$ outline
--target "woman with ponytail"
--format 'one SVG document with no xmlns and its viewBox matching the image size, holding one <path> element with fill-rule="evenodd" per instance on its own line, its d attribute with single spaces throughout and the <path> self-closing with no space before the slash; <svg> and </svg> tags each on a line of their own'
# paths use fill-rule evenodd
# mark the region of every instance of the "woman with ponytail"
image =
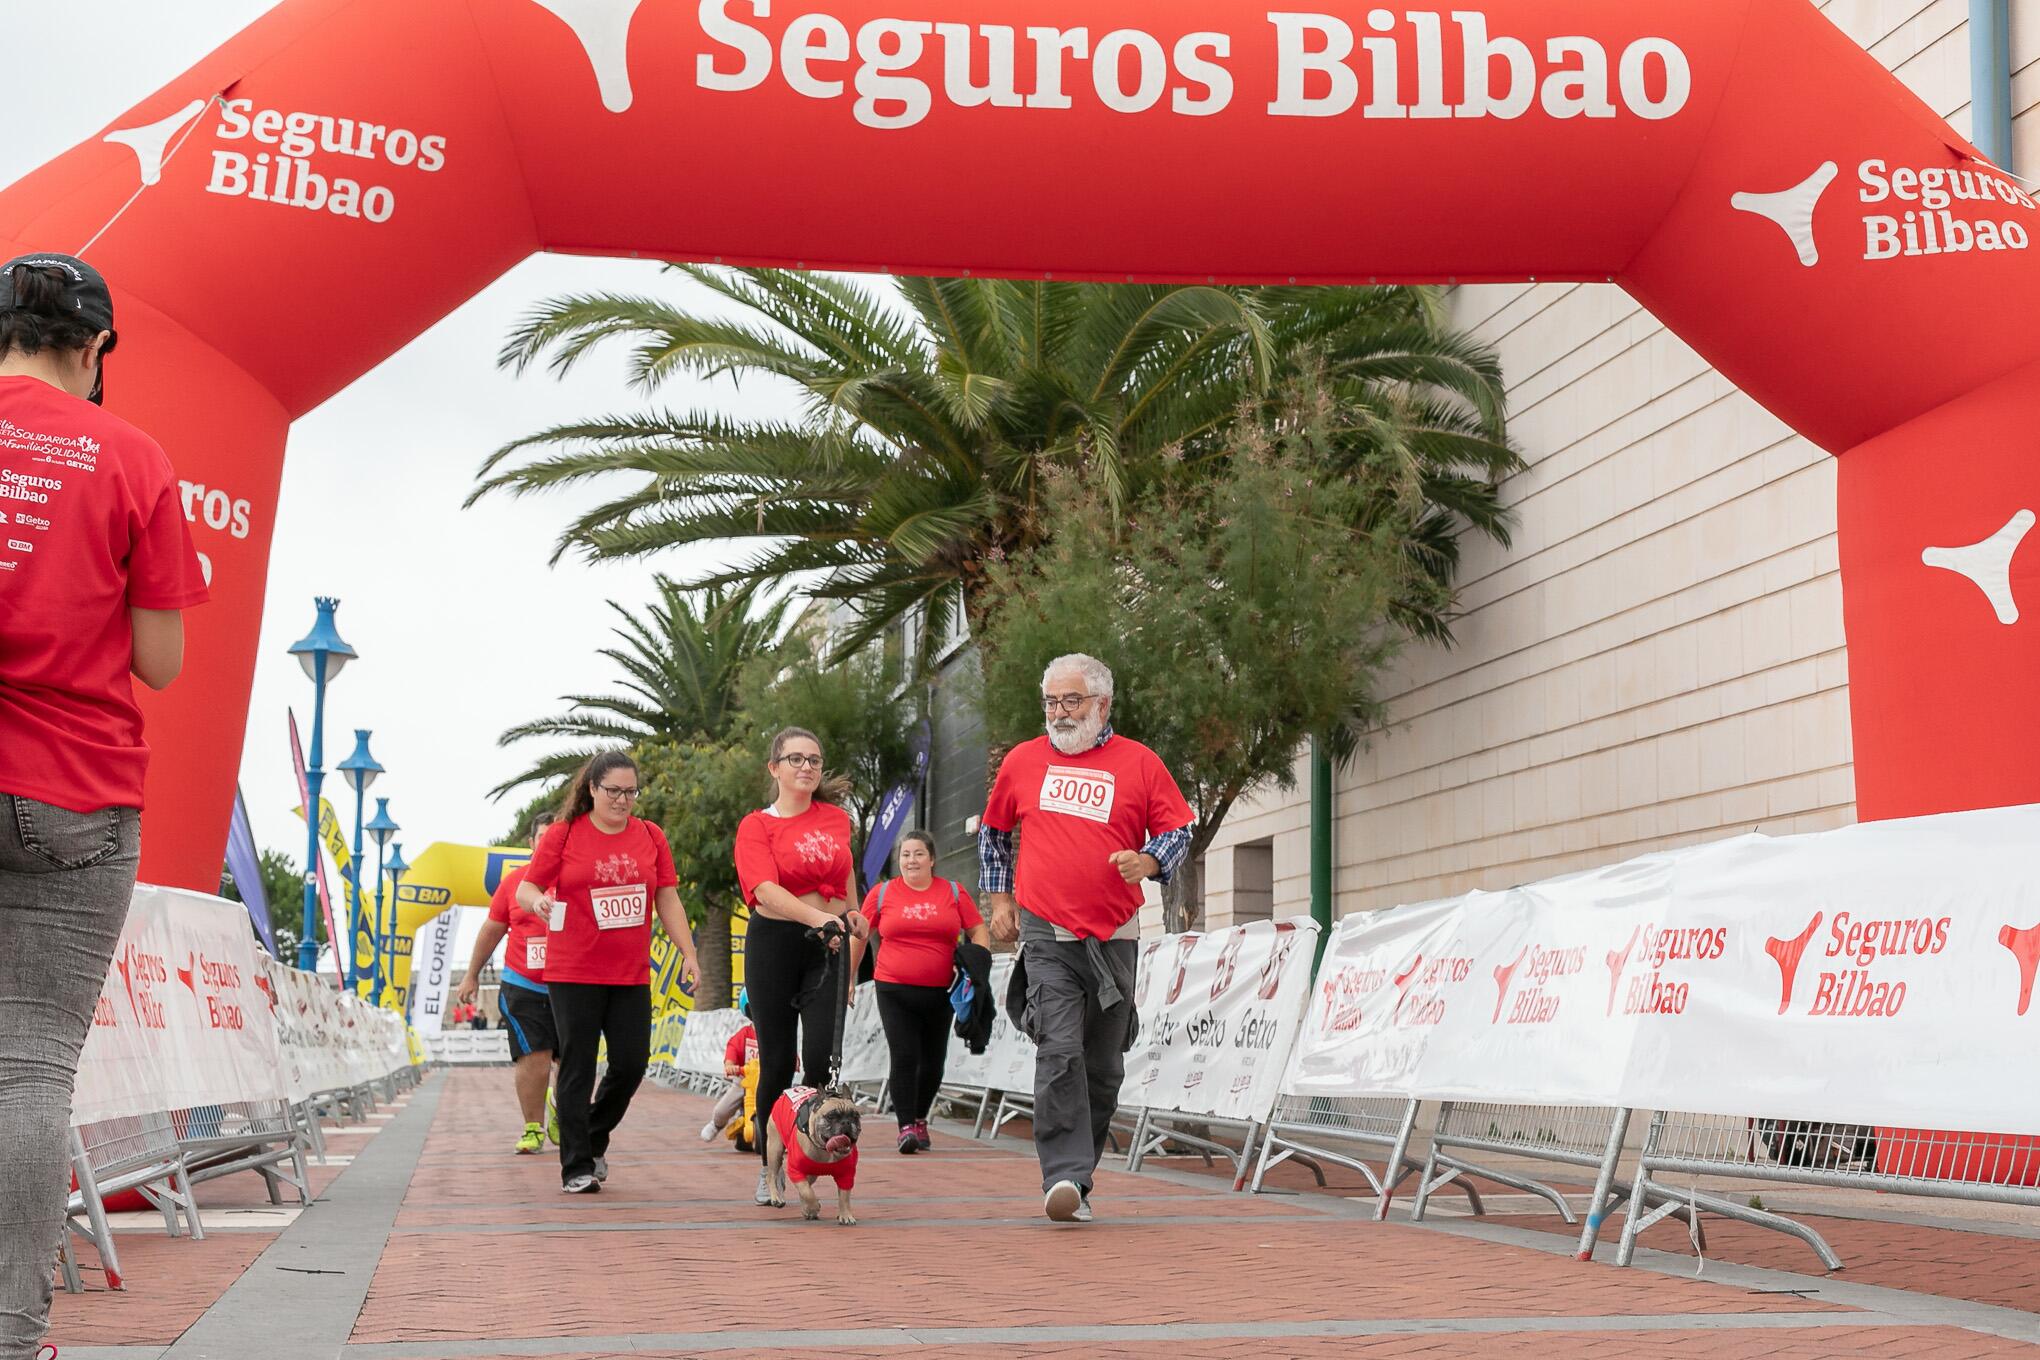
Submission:
<svg viewBox="0 0 2040 1360">
<path fill-rule="evenodd" d="M 139 860 L 140 812 L 149 753 L 131 676 L 160 691 L 181 669 L 184 645 L 181 611 L 207 599 L 204 569 L 190 538 L 177 478 L 162 448 L 144 432 L 100 409 L 104 363 L 115 347 L 111 293 L 96 270 L 71 256 L 23 256 L 0 266 L 0 525 L 0 730 L 0 1357 L 30 1356 L 46 1330 L 67 1189 L 67 1136 L 78 1059 L 130 904 Z"/>
<path fill-rule="evenodd" d="M 683 981 L 691 982 L 697 972 L 695 946 L 680 897 L 669 842 L 659 825 L 629 815 L 641 792 L 637 765 L 621 751 L 594 755 L 575 778 L 558 818 L 539 841 L 518 894 L 519 904 L 548 917 L 545 980 L 558 1038 L 555 1093 L 563 1192 L 592 1194 L 608 1178 L 607 1148 L 648 1068 L 651 1036 L 650 953 L 653 911 L 683 956 Z M 608 1067 L 598 1090 L 595 1084 L 598 1051 L 606 1038 Z"/>
<path fill-rule="evenodd" d="M 856 939 L 868 933 L 864 919 L 852 906 L 857 902 L 850 819 L 841 806 L 848 782 L 825 774 L 820 740 L 807 729 L 788 727 L 773 736 L 768 757 L 772 803 L 742 819 L 736 835 L 735 860 L 744 899 L 752 910 L 746 938 L 745 978 L 758 1045 L 759 1073 L 756 1107 L 763 1119 L 793 1082 L 797 1054 L 807 1083 L 818 1086 L 827 1079 L 838 1003 L 829 963 L 840 938 L 824 943 L 808 933 L 814 927 L 842 921 Z M 767 1171 L 761 1170 L 754 1199 L 769 1204 Z M 767 1140 L 758 1139 L 762 1161 Z"/>
</svg>

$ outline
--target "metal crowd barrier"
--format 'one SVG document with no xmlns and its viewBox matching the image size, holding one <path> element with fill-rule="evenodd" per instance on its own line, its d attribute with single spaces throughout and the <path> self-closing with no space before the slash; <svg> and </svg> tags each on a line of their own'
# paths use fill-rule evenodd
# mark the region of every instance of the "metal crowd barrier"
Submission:
<svg viewBox="0 0 2040 1360">
<path fill-rule="evenodd" d="M 1662 1111 L 1653 1113 L 1639 1161 L 1636 1190 L 1675 1201 L 1696 1199 L 1700 1207 L 1790 1234 L 1808 1243 L 1830 1270 L 1842 1267 L 1841 1259 L 1818 1233 L 1801 1223 L 1715 1197 L 1656 1185 L 1653 1178 L 1664 1173 L 1873 1191 L 2031 1206 L 2040 1204 L 2040 1141 L 2031 1137 L 1875 1127 L 1853 1123 L 1745 1118 Z M 1631 1262 L 1637 1236 L 1665 1214 L 1661 1209 L 1641 1214 L 1630 1211 L 1618 1251 L 1618 1264 Z"/>
<path fill-rule="evenodd" d="M 1250 1191 L 1260 1194 L 1267 1172 L 1292 1158 L 1310 1169 L 1320 1188 L 1326 1184 L 1322 1163 L 1328 1162 L 1358 1171 L 1377 1195 L 1376 1217 L 1384 1217 L 1394 1192 L 1409 1176 L 1423 1172 L 1423 1165 L 1407 1154 L 1420 1102 L 1395 1096 L 1339 1097 L 1280 1095 L 1266 1127 Z M 1456 1182 L 1476 1213 L 1483 1212 L 1478 1190 L 1464 1180 Z M 1359 1152 L 1369 1149 L 1386 1153 L 1379 1172 Z"/>
<path fill-rule="evenodd" d="M 263 1178 L 272 1204 L 282 1204 L 285 1185 L 294 1190 L 301 1206 L 312 1201 L 305 1158 L 307 1142 L 288 1101 L 241 1102 L 178 1112 L 172 1116 L 189 1182 L 196 1184 L 241 1171 L 257 1171 Z"/>
<path fill-rule="evenodd" d="M 1226 1156 L 1233 1166 L 1235 1191 L 1243 1186 L 1263 1129 L 1263 1121 L 1250 1121 L 1142 1107 L 1135 1113 L 1126 1154 L 1126 1170 L 1138 1174 L 1147 1159 L 1172 1144 L 1200 1155 L 1206 1165 L 1213 1165 L 1214 1154 Z M 1207 1135 L 1214 1129 L 1242 1130 L 1245 1134 L 1238 1147 Z M 1181 1126 L 1192 1123 L 1206 1131 L 1195 1134 Z"/>
<path fill-rule="evenodd" d="M 109 1289 L 125 1287 L 105 1207 L 106 1198 L 133 1190 L 163 1214 L 168 1235 L 203 1239 L 203 1231 L 176 1130 L 167 1113 L 118 1118 L 70 1130 L 71 1158 L 76 1184 L 65 1207 L 67 1228 L 62 1245 L 62 1273 L 67 1292 L 83 1290 L 73 1236 L 92 1242 L 100 1257 Z"/>
</svg>

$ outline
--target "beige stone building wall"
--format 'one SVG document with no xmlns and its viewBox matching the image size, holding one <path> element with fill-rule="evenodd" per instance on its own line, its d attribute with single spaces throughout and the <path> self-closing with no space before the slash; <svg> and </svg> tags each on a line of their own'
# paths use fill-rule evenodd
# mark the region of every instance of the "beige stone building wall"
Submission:
<svg viewBox="0 0 2040 1360">
<path fill-rule="evenodd" d="M 1456 649 L 1409 652 L 1387 684 L 1395 728 L 1337 778 L 1335 888 L 1338 914 L 1524 882 L 1754 828 L 1777 835 L 1832 827 L 1854 820 L 1847 667 L 1837 566 L 1835 465 L 1711 369 L 1653 317 L 1609 285 L 1463 287 L 1453 296 L 1456 318 L 1498 348 L 1511 392 L 1512 431 L 1529 464 L 1506 488 L 1519 520 L 1511 549 L 1468 541 Z M 1236 810 L 1206 861 L 1208 923 L 1308 912 L 1308 790 L 1301 762 L 1297 789 Z M 1825 12 L 1964 132 L 1971 98 L 1966 0 L 1833 0 Z M 2019 169 L 2040 175 L 2040 6 L 2014 6 L 2013 70 Z"/>
</svg>

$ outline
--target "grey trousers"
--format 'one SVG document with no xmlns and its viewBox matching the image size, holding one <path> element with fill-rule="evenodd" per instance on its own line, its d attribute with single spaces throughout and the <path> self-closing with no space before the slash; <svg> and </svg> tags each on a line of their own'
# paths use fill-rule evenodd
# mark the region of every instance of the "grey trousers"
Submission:
<svg viewBox="0 0 2040 1360">
<path fill-rule="evenodd" d="M 1024 945 L 1027 1009 L 1037 1050 L 1033 1129 L 1044 1189 L 1069 1179 L 1088 1192 L 1114 1115 L 1135 1019 L 1134 1001 L 1137 941 L 1106 941 L 1101 947 L 1122 998 L 1109 1009 L 1098 1006 L 1098 983 L 1083 941 L 1033 940 Z"/>
<path fill-rule="evenodd" d="M 0 1360 L 32 1360 L 46 1330 L 68 1186 L 68 1134 L 77 1064 L 132 895 L 139 852 L 139 813 L 130 807 L 80 814 L 0 793 Z"/>
</svg>

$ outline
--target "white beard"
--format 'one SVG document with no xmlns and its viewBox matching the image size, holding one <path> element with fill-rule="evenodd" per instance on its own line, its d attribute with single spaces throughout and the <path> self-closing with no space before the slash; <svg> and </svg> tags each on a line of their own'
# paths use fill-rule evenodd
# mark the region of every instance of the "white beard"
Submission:
<svg viewBox="0 0 2040 1360">
<path fill-rule="evenodd" d="M 1061 716 L 1047 724 L 1047 733 L 1055 750 L 1065 755 L 1079 755 L 1095 747 L 1106 722 L 1106 715 L 1101 712 L 1081 721 Z"/>
</svg>

